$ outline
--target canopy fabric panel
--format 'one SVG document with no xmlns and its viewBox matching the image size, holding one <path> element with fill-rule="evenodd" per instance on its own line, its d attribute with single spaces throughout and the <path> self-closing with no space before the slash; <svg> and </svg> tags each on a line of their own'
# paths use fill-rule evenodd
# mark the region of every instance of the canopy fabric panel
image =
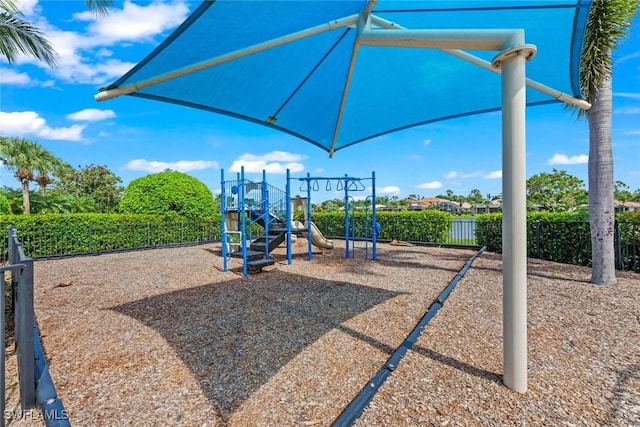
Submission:
<svg viewBox="0 0 640 427">
<path fill-rule="evenodd" d="M 449 118 L 501 109 L 500 75 L 439 49 L 406 47 L 359 46 L 351 74 L 349 65 L 358 35 L 358 26 L 354 23 L 334 28 L 139 89 L 129 95 L 179 104 L 242 118 L 287 132 L 330 152 L 397 130 Z M 570 95 L 579 97 L 578 72 L 583 35 L 591 2 L 572 0 L 531 0 L 407 1 L 379 0 L 370 15 L 408 29 L 524 29 L 525 41 L 537 46 L 537 54 L 527 65 L 527 77 Z M 365 1 L 256 1 L 219 0 L 203 2 L 177 30 L 134 68 L 106 89 L 125 87 L 262 43 L 361 13 L 369 3 Z M 554 97 L 528 88 L 527 104 L 558 102 Z M 489 62 L 499 51 L 467 51 Z M 371 30 L 386 31 L 372 20 Z"/>
</svg>

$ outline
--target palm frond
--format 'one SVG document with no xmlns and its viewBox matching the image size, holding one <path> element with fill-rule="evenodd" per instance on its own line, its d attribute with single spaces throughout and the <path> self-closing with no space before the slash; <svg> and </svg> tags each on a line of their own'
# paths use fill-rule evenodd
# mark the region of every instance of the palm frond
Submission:
<svg viewBox="0 0 640 427">
<path fill-rule="evenodd" d="M 583 95 L 587 101 L 591 102 L 602 85 L 603 79 L 611 76 L 612 68 L 611 53 L 628 34 L 633 19 L 640 7 L 640 0 L 594 0 L 588 17 L 583 45 L 580 69 L 580 84 Z M 584 116 L 584 110 L 578 110 L 578 117 Z"/>
<path fill-rule="evenodd" d="M 113 4 L 113 0 L 86 0 L 86 4 L 88 9 L 93 11 L 97 16 L 104 16 L 108 15 L 110 6 Z"/>
<path fill-rule="evenodd" d="M 54 67 L 58 61 L 59 57 L 52 46 L 39 29 L 27 22 L 19 19 L 6 12 L 0 13 L 0 55 L 4 56 L 10 63 L 14 62 L 17 56 L 21 54 L 33 57 L 48 64 L 49 66 Z"/>
</svg>

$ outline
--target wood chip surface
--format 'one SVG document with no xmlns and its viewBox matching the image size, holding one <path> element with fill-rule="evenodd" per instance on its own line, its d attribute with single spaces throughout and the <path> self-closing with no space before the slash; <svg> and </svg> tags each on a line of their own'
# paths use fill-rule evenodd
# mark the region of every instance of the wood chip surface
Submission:
<svg viewBox="0 0 640 427">
<path fill-rule="evenodd" d="M 323 253 L 314 248 L 313 261 L 306 260 L 306 242 L 297 241 L 292 265 L 287 265 L 284 247 L 273 252 L 276 264 L 243 278 L 240 260 L 230 259 L 228 272 L 223 272 L 219 244 L 37 261 L 35 269 L 36 316 L 53 380 L 74 426 L 328 426 L 372 378 L 475 251 L 471 250 L 378 244 L 378 261 L 365 260 L 363 248 L 357 248 L 355 258 L 345 259 L 344 246 Z M 528 391 L 520 395 L 502 384 L 502 263 L 499 254 L 481 254 L 355 424 L 359 426 L 526 426 L 640 426 L 640 275 L 619 271 L 617 286 L 590 285 L 590 269 L 537 260 L 528 262 Z M 14 356 L 8 347 L 8 409 L 15 408 Z M 43 425 L 31 419 L 10 419 L 9 426 Z"/>
</svg>

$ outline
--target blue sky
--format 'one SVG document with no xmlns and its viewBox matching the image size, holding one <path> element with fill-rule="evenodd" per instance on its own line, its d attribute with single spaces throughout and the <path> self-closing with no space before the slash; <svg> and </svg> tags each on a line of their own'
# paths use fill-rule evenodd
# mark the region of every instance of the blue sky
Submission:
<svg viewBox="0 0 640 427">
<path fill-rule="evenodd" d="M 60 64 L 54 70 L 25 57 L 11 65 L 0 59 L 0 135 L 26 137 L 39 143 L 73 166 L 105 165 L 123 179 L 123 186 L 136 178 L 168 168 L 185 172 L 201 180 L 215 192 L 220 190 L 220 168 L 228 175 L 243 163 L 249 178 L 260 179 L 262 168 L 267 170 L 269 183 L 284 189 L 284 171 L 288 167 L 294 176 L 349 176 L 369 178 L 375 170 L 377 195 L 406 197 L 410 194 L 431 197 L 451 189 L 454 193 L 466 195 L 474 188 L 491 195 L 501 194 L 501 130 L 499 112 L 472 116 L 417 127 L 377 138 L 340 151 L 331 160 L 325 152 L 310 144 L 268 128 L 236 119 L 188 108 L 126 96 L 98 104 L 93 97 L 98 89 L 115 81 L 142 59 L 195 9 L 199 3 L 179 1 L 116 2 L 110 15 L 98 19 L 86 10 L 84 1 L 20 0 L 20 7 L 27 19 L 43 30 L 61 57 Z M 616 180 L 624 181 L 634 190 L 640 188 L 640 20 L 637 16 L 633 24 L 631 37 L 624 41 L 614 55 L 614 109 L 612 139 Z M 588 126 L 558 104 L 527 108 L 527 177 L 558 168 L 587 181 Z M 325 183 L 321 183 L 319 192 L 312 194 L 312 201 L 343 197 L 343 192 L 337 192 L 334 183 L 328 192 Z M 1 170 L 0 185 L 16 187 L 18 183 L 9 171 Z M 302 193 L 297 183 L 291 191 Z"/>
</svg>

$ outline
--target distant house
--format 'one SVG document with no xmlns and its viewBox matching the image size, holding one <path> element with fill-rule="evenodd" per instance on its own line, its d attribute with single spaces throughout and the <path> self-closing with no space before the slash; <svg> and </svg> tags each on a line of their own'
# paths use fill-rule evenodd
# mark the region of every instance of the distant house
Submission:
<svg viewBox="0 0 640 427">
<path fill-rule="evenodd" d="M 624 201 L 615 200 L 614 203 L 616 212 L 640 212 L 640 202 Z"/>
<path fill-rule="evenodd" d="M 485 204 L 478 204 L 471 206 L 470 211 L 471 214 L 494 213 L 502 211 L 502 201 L 499 199 L 494 199 L 489 204 L 483 203 Z"/>
<path fill-rule="evenodd" d="M 471 207 L 471 205 L 467 203 L 460 203 L 441 198 L 433 197 L 435 198 L 423 198 L 419 200 L 413 201 L 408 205 L 408 210 L 423 210 L 428 209 L 437 208 L 442 210 L 453 214 L 465 212 L 468 212 Z"/>
</svg>

